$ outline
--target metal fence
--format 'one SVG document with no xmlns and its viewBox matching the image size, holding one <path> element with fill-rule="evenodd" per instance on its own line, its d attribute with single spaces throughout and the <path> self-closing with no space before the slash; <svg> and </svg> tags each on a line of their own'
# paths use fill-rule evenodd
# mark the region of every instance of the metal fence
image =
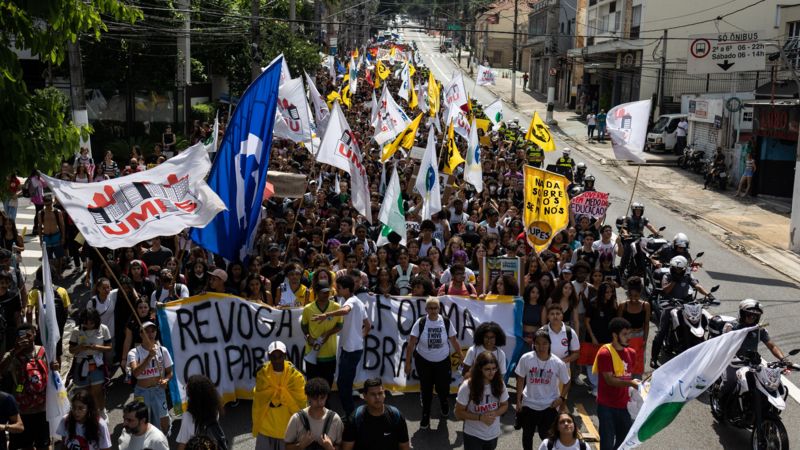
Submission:
<svg viewBox="0 0 800 450">
<path fill-rule="evenodd" d="M 686 63 L 673 64 L 666 70 L 664 88 L 666 96 L 679 99 L 682 94 L 722 93 L 731 92 L 735 89 L 738 92 L 747 92 L 752 91 L 772 80 L 773 71 L 778 70 L 778 64 L 768 64 L 765 71 L 755 71 L 720 74 L 692 75 L 686 73 Z"/>
</svg>

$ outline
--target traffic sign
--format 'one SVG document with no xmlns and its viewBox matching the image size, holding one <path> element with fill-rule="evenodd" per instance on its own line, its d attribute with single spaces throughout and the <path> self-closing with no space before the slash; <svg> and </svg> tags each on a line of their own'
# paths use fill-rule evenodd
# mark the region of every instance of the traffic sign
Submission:
<svg viewBox="0 0 800 450">
<path fill-rule="evenodd" d="M 763 32 L 730 31 L 711 34 L 696 35 L 690 36 L 687 58 L 687 74 L 706 74 L 764 70 L 766 65 L 765 56 L 765 44 L 759 40 L 759 36 L 764 36 Z"/>
</svg>

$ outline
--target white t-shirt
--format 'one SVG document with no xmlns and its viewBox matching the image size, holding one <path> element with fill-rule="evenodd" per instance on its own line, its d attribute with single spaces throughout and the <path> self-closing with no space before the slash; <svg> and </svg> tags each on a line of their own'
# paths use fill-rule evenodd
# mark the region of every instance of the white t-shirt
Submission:
<svg viewBox="0 0 800 450">
<path fill-rule="evenodd" d="M 474 414 L 485 414 L 489 412 L 499 410 L 501 402 L 507 402 L 509 398 L 508 390 L 503 385 L 503 391 L 499 398 L 492 394 L 490 385 L 486 384 L 479 404 L 474 404 L 470 399 L 470 395 L 469 380 L 462 383 L 458 390 L 456 402 L 462 405 L 466 406 L 467 412 Z M 465 420 L 463 430 L 464 434 L 476 437 L 484 441 L 488 441 L 499 437 L 501 433 L 500 419 L 498 416 L 491 425 L 487 425 L 481 421 L 477 420 Z"/>
<path fill-rule="evenodd" d="M 340 346 L 345 351 L 352 352 L 364 349 L 364 340 L 362 332 L 363 322 L 367 317 L 366 313 L 366 309 L 362 301 L 357 296 L 352 296 L 343 303 L 342 308 L 348 306 L 352 309 L 344 318 L 343 327 L 340 333 Z"/>
<path fill-rule="evenodd" d="M 531 351 L 522 355 L 515 371 L 516 375 L 525 378 L 525 386 L 523 392 L 523 406 L 539 411 L 546 410 L 560 395 L 560 388 L 557 380 L 564 384 L 568 383 L 570 379 L 566 364 L 553 354 L 545 361 L 540 360 L 535 351 Z"/>
<path fill-rule="evenodd" d="M 88 306 L 93 306 L 100 315 L 101 323 L 107 327 L 111 337 L 115 336 L 115 309 L 118 297 L 118 289 L 113 289 L 104 302 L 100 301 L 96 296 L 93 297 Z"/>
<path fill-rule="evenodd" d="M 186 444 L 195 434 L 195 426 L 192 414 L 187 411 L 182 414 L 181 420 L 181 426 L 178 434 L 176 438 L 176 442 L 180 444 Z"/>
<path fill-rule="evenodd" d="M 596 121 L 595 116 L 594 114 L 588 114 L 586 118 L 587 120 L 587 125 L 596 125 Z"/>
<path fill-rule="evenodd" d="M 157 302 L 164 302 L 167 298 L 170 291 L 168 289 L 160 288 L 160 287 L 155 289 L 151 295 L 150 302 L 151 308 L 155 310 Z M 185 284 L 180 283 L 176 283 L 175 286 L 176 293 L 178 294 L 179 298 L 188 298 L 190 294 L 188 288 Z"/>
<path fill-rule="evenodd" d="M 137 375 L 137 379 L 142 379 L 159 378 L 166 373 L 162 371 L 173 366 L 173 362 L 169 351 L 164 347 L 159 345 L 157 349 L 155 358 L 151 359 L 147 368 L 146 368 Z M 135 348 L 130 350 L 127 356 L 127 364 L 129 368 L 132 362 L 136 361 L 139 366 L 147 357 L 150 352 L 138 344 Z"/>
<path fill-rule="evenodd" d="M 465 267 L 465 281 L 474 284 L 476 281 L 476 277 L 474 271 L 467 267 Z M 444 271 L 440 277 L 440 284 L 448 284 L 452 280 L 452 276 L 449 268 Z"/>
<path fill-rule="evenodd" d="M 477 356 L 486 350 L 483 346 L 479 345 L 472 345 L 468 350 L 464 359 L 463 364 L 470 367 L 474 365 Z M 503 350 L 497 347 L 493 353 L 496 358 L 498 362 L 498 367 L 502 375 L 505 375 L 507 367 L 506 356 Z"/>
<path fill-rule="evenodd" d="M 576 352 L 580 350 L 580 343 L 577 335 L 572 327 L 570 327 L 571 341 L 567 339 L 566 324 L 562 323 L 561 329 L 559 333 L 554 332 L 551 328 L 549 323 L 544 326 L 547 330 L 551 339 L 551 354 L 563 359 L 569 356 L 569 351 L 574 351 Z M 567 347 L 569 342 L 569 350 Z"/>
<path fill-rule="evenodd" d="M 90 330 L 84 330 L 80 327 L 72 332 L 71 334 L 69 343 L 77 345 L 104 345 L 112 343 L 112 339 L 107 326 L 101 323 L 98 328 Z M 74 356 L 77 359 L 97 356 L 99 357 L 99 361 L 95 358 L 96 362 L 99 362 L 102 366 L 102 352 L 94 350 L 85 350 Z"/>
<path fill-rule="evenodd" d="M 301 436 L 306 433 L 299 415 L 299 413 L 295 413 L 289 420 L 286 431 L 284 441 L 288 443 L 295 443 L 299 442 Z M 341 442 L 344 426 L 343 422 L 339 415 L 334 413 L 326 433 L 334 444 L 338 446 Z M 325 416 L 328 410 L 326 409 L 322 419 L 318 420 L 308 416 L 310 431 L 315 439 L 320 439 L 323 432 L 325 420 Z M 308 413 L 309 407 L 303 409 Z"/>
<path fill-rule="evenodd" d="M 123 430 L 119 439 L 119 450 L 169 450 L 169 444 L 165 435 L 153 424 L 148 424 L 147 432 L 140 436 L 134 436 Z"/>
<path fill-rule="evenodd" d="M 69 436 L 66 420 L 66 416 L 61 418 L 56 431 L 56 435 L 62 436 L 63 448 L 71 450 L 98 450 L 111 448 L 112 445 L 107 423 L 103 418 L 98 418 L 98 441 L 89 443 L 84 437 L 84 425 L 80 423 L 76 423 L 75 431 L 75 435 Z"/>
<path fill-rule="evenodd" d="M 616 243 L 616 239 L 612 239 L 609 243 L 603 243 L 602 240 L 596 240 L 592 245 L 592 249 L 598 251 L 599 256 L 601 257 L 605 255 L 611 257 L 612 262 L 612 266 L 616 258 L 618 250 L 618 244 Z"/>
<path fill-rule="evenodd" d="M 560 441 L 556 441 L 554 445 L 553 450 L 580 450 L 580 441 L 576 440 L 574 444 L 570 446 L 564 446 Z M 543 441 L 540 446 L 538 450 L 548 450 L 548 444 L 550 439 L 548 438 Z"/>
<path fill-rule="evenodd" d="M 445 325 L 442 315 L 438 316 L 437 320 L 430 320 L 427 315 L 423 317 L 427 320 L 421 334 L 419 328 L 419 323 L 422 318 L 415 322 L 411 331 L 411 335 L 419 339 L 415 350 L 426 360 L 432 362 L 439 362 L 449 358 L 450 352 L 449 342 L 448 341 L 449 337 L 456 336 L 456 332 L 451 321 L 449 330 L 445 330 Z"/>
</svg>

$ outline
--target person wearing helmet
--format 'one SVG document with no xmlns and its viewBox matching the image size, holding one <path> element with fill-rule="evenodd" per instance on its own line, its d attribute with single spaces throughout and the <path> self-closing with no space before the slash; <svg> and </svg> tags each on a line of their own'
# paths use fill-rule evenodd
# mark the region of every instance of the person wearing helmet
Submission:
<svg viewBox="0 0 800 450">
<path fill-rule="evenodd" d="M 765 327 L 760 327 L 749 332 L 737 352 L 736 359 L 740 359 L 749 353 L 757 351 L 759 342 L 763 343 L 777 359 L 786 361 L 786 357 L 780 348 L 774 343 Z M 742 300 L 739 304 L 739 318 L 724 325 L 723 333 L 751 327 L 759 324 L 763 311 L 761 303 L 754 299 L 749 298 Z M 736 372 L 739 366 L 732 364 L 726 368 L 720 389 L 721 395 L 721 404 L 726 405 L 737 383 Z M 728 408 L 722 408 L 723 412 Z"/>
<path fill-rule="evenodd" d="M 656 269 L 661 268 L 663 264 L 667 263 L 672 260 L 675 256 L 682 256 L 688 260 L 691 266 L 702 265 L 702 263 L 694 262 L 689 250 L 689 238 L 683 233 L 677 233 L 670 244 L 666 244 L 652 254 L 650 258 L 651 262 Z"/>
<path fill-rule="evenodd" d="M 644 215 L 644 205 L 638 201 L 631 204 L 631 215 L 625 218 L 624 230 L 628 236 L 634 239 L 638 239 L 644 235 L 644 229 L 647 228 L 652 233 L 657 235 L 658 231 L 648 220 Z"/>
<path fill-rule="evenodd" d="M 575 162 L 571 157 L 571 148 L 564 148 L 562 152 L 562 156 L 557 160 L 556 165 L 558 167 L 562 167 L 567 169 L 571 174 L 575 166 Z"/>
<path fill-rule="evenodd" d="M 595 191 L 595 177 L 591 174 L 584 177 L 583 182 L 583 187 L 585 192 L 590 191 Z"/>
<path fill-rule="evenodd" d="M 578 162 L 575 166 L 574 182 L 579 184 L 583 184 L 586 172 L 586 164 L 583 162 Z"/>
<path fill-rule="evenodd" d="M 541 168 L 542 164 L 544 160 L 544 152 L 542 148 L 532 142 L 528 142 L 526 146 L 526 159 L 528 164 L 534 167 Z"/>
<path fill-rule="evenodd" d="M 708 300 L 715 300 L 714 296 L 709 292 L 693 277 L 686 270 L 689 265 L 688 260 L 682 256 L 675 256 L 670 261 L 670 272 L 664 275 L 662 286 L 663 297 L 676 299 L 683 301 L 691 296 L 690 292 L 692 288 L 704 295 Z M 669 310 L 664 310 L 661 315 L 658 331 L 654 339 L 652 346 L 650 366 L 655 369 L 659 366 L 658 358 L 664 342 L 668 335 L 671 325 L 671 315 Z"/>
</svg>

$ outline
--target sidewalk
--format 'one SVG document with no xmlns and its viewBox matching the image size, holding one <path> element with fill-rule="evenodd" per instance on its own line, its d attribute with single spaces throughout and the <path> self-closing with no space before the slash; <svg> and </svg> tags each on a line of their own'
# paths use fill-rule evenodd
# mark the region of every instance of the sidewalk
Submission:
<svg viewBox="0 0 800 450">
<path fill-rule="evenodd" d="M 647 153 L 648 164 L 640 166 L 637 190 L 675 212 L 702 225 L 714 236 L 738 252 L 751 256 L 765 265 L 800 283 L 800 256 L 787 249 L 789 236 L 791 199 L 753 197 L 745 199 L 735 198 L 735 187 L 723 192 L 702 189 L 702 176 L 669 165 L 675 160 L 674 156 L 661 153 Z M 573 146 L 602 165 L 615 166 L 620 174 L 632 181 L 636 176 L 637 167 L 624 162 L 615 160 L 610 141 L 601 144 L 595 141 L 588 141 L 586 124 L 572 111 L 557 108 L 552 115 L 558 124 L 551 127 L 554 134 L 567 144 Z M 547 104 L 544 98 L 537 99 L 529 92 L 522 90 L 521 72 L 517 72 L 516 107 L 519 111 L 531 113 L 536 109 L 544 119 Z M 503 77 L 511 71 L 499 69 L 496 86 L 484 86 L 507 103 L 511 104 L 511 79 Z M 465 76 L 469 76 L 466 59 L 462 59 L 461 68 Z"/>
</svg>

